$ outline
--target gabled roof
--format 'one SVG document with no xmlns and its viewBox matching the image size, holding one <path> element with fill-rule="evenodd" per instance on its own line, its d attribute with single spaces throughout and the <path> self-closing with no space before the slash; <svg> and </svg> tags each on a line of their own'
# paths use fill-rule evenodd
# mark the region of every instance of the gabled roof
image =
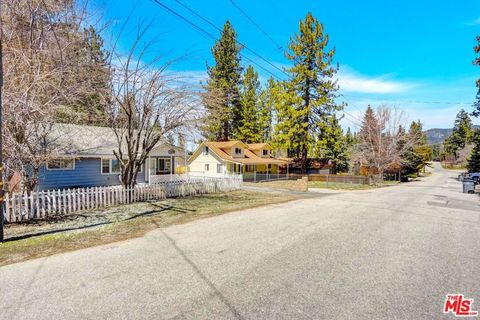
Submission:
<svg viewBox="0 0 480 320">
<path fill-rule="evenodd" d="M 73 124 L 55 123 L 52 128 L 47 137 L 47 143 L 56 155 L 63 156 L 77 156 L 81 157 L 94 156 L 113 156 L 113 150 L 118 150 L 118 145 L 116 136 L 112 128 L 106 127 Z M 168 148 L 179 149 L 165 141 L 160 141 L 155 148 L 169 146 Z M 182 153 L 178 149 L 177 152 Z"/>
<path fill-rule="evenodd" d="M 211 152 L 218 156 L 222 160 L 234 163 L 250 165 L 257 164 L 284 164 L 285 162 L 281 160 L 271 157 L 260 157 L 250 150 L 249 145 L 239 141 L 217 142 L 211 141 L 202 142 L 189 160 L 189 162 L 193 161 L 199 154 L 202 146 L 207 146 Z M 223 150 L 228 149 L 236 146 L 239 145 L 244 148 L 244 157 L 233 157 Z M 255 145 L 264 145 L 262 144 L 252 144 Z"/>
<path fill-rule="evenodd" d="M 252 143 L 247 145 L 249 150 L 254 150 L 254 151 L 262 149 L 272 149 L 272 147 L 267 143 Z"/>
<path fill-rule="evenodd" d="M 206 141 L 205 144 L 206 145 L 210 147 L 211 146 L 217 147 L 221 149 L 228 149 L 236 146 L 239 145 L 244 148 L 248 148 L 248 145 L 242 142 L 243 141 L 222 141 L 218 142 L 214 141 Z"/>
</svg>

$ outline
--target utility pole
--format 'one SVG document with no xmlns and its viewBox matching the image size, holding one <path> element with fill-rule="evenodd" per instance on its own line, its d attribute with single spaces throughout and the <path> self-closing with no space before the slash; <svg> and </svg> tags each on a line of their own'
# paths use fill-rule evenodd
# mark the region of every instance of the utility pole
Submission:
<svg viewBox="0 0 480 320">
<path fill-rule="evenodd" d="M 3 158 L 3 124 L 2 111 L 3 107 L 2 103 L 3 73 L 3 30 L 2 7 L 2 1 L 0 0 L 0 243 L 4 241 L 4 188 L 3 177 L 4 173 Z"/>
</svg>

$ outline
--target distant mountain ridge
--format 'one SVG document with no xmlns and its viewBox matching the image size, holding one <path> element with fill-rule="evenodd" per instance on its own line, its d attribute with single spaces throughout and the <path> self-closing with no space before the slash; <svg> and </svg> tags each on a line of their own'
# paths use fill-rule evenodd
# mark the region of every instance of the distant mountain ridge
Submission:
<svg viewBox="0 0 480 320">
<path fill-rule="evenodd" d="M 425 135 L 426 133 L 428 143 L 431 144 L 436 144 L 443 143 L 445 139 L 449 137 L 452 133 L 453 129 L 451 128 L 443 129 L 445 128 L 434 128 L 424 131 Z M 474 124 L 474 128 L 480 128 L 480 126 Z"/>
<path fill-rule="evenodd" d="M 452 133 L 453 129 L 451 128 L 447 129 L 439 128 L 434 128 L 424 131 L 425 135 L 426 133 L 428 143 L 431 144 L 436 144 L 443 143 L 445 139 L 449 137 Z"/>
</svg>

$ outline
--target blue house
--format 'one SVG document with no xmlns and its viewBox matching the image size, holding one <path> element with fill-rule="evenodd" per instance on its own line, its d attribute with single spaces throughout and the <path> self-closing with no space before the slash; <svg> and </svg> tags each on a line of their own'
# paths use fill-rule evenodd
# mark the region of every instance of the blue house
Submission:
<svg viewBox="0 0 480 320">
<path fill-rule="evenodd" d="M 38 186 L 40 190 L 120 185 L 120 166 L 112 151 L 118 149 L 117 138 L 112 128 L 69 124 L 55 124 L 49 134 L 47 143 L 49 148 L 53 150 L 54 158 L 44 167 L 40 170 Z M 171 179 L 176 174 L 183 172 L 185 164 L 185 153 L 184 149 L 174 146 L 166 142 L 162 142 L 153 148 L 137 177 L 137 183 L 147 183 Z"/>
</svg>

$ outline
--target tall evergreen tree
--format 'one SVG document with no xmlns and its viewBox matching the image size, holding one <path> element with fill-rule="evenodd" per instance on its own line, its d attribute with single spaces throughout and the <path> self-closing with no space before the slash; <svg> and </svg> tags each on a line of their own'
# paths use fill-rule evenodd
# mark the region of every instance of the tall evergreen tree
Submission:
<svg viewBox="0 0 480 320">
<path fill-rule="evenodd" d="M 288 71 L 292 77 L 286 84 L 286 89 L 288 93 L 299 96 L 298 102 L 286 110 L 289 114 L 291 129 L 296 134 L 293 136 L 292 147 L 296 149 L 301 159 L 302 171 L 305 172 L 307 168 L 308 152 L 322 128 L 322 123 L 336 111 L 342 109 L 344 105 L 338 105 L 335 100 L 338 96 L 338 86 L 334 78 L 338 68 L 332 65 L 335 49 L 328 49 L 329 37 L 325 32 L 323 25 L 309 12 L 304 20 L 300 21 L 299 32 L 290 40 L 289 49 L 286 55 L 293 65 Z"/>
<path fill-rule="evenodd" d="M 360 140 L 369 144 L 375 146 L 379 145 L 380 141 L 377 141 L 379 134 L 372 134 L 372 132 L 381 132 L 382 130 L 381 126 L 377 117 L 373 109 L 369 105 L 364 115 L 359 132 L 358 137 Z M 376 150 L 376 147 L 372 148 Z"/>
<path fill-rule="evenodd" d="M 428 144 L 426 135 L 423 131 L 423 124 L 419 121 L 413 121 L 410 126 L 408 134 L 410 139 L 413 143 L 410 147 L 406 148 L 405 152 L 402 154 L 403 170 L 406 173 L 418 173 L 422 169 L 424 169 L 432 158 L 433 153 L 432 149 Z"/>
<path fill-rule="evenodd" d="M 350 127 L 348 127 L 346 132 L 345 135 L 345 139 L 348 146 L 352 146 L 354 143 L 354 137 L 351 131 Z"/>
<path fill-rule="evenodd" d="M 93 26 L 84 29 L 79 46 L 75 53 L 75 58 L 79 60 L 78 71 L 75 78 L 76 84 L 71 84 L 78 88 L 81 88 L 77 99 L 73 104 L 73 108 L 79 115 L 74 119 L 68 119 L 71 121 L 83 124 L 96 125 L 107 125 L 106 118 L 107 107 L 111 104 L 111 98 L 109 95 L 110 90 L 111 70 L 108 64 L 109 54 L 104 48 L 102 38 Z"/>
<path fill-rule="evenodd" d="M 273 137 L 273 112 L 279 98 L 279 93 L 278 86 L 281 85 L 272 78 L 274 77 L 270 77 L 268 81 L 267 86 L 261 93 L 261 101 L 259 113 L 259 124 L 261 139 L 262 142 L 267 142 L 272 141 Z"/>
<path fill-rule="evenodd" d="M 215 65 L 208 68 L 208 78 L 206 88 L 207 92 L 204 103 L 208 112 L 208 115 L 203 128 L 204 135 L 209 139 L 227 141 L 233 138 L 234 133 L 238 132 L 238 128 L 240 125 L 242 110 L 240 99 L 240 89 L 242 81 L 242 69 L 240 55 L 241 47 L 237 42 L 237 35 L 231 23 L 227 20 L 225 24 L 219 40 L 212 49 L 212 53 L 215 60 Z"/>
<path fill-rule="evenodd" d="M 474 146 L 470 156 L 467 162 L 467 168 L 468 172 L 472 173 L 473 172 L 480 172 L 480 130 L 478 129 L 474 131 L 473 138 L 473 142 Z"/>
<path fill-rule="evenodd" d="M 240 140 L 246 143 L 250 143 L 259 142 L 261 139 L 261 134 L 259 125 L 260 89 L 260 84 L 258 78 L 258 74 L 251 65 L 249 66 L 245 72 L 241 94 L 241 111 L 239 123 L 233 135 L 236 139 Z"/>
<path fill-rule="evenodd" d="M 274 104 L 274 112 L 276 119 L 273 134 L 273 145 L 277 149 L 287 153 L 285 155 L 289 157 L 298 157 L 300 153 L 298 143 L 296 142 L 297 136 L 298 120 L 296 116 L 296 106 L 301 104 L 301 97 L 297 95 L 293 92 L 286 89 L 287 86 L 285 82 L 278 83 L 274 88 L 274 95 L 275 99 Z"/>
<path fill-rule="evenodd" d="M 455 159 L 457 156 L 457 152 L 462 149 L 470 142 L 472 138 L 473 130 L 472 122 L 468 114 L 465 110 L 461 109 L 457 115 L 456 118 L 451 136 L 448 137 L 445 142 L 446 151 L 455 156 Z"/>
<path fill-rule="evenodd" d="M 363 117 L 360 129 L 357 137 L 359 141 L 357 148 L 358 158 L 360 165 L 368 170 L 368 174 L 375 174 L 374 170 L 380 166 L 377 164 L 381 154 L 381 139 L 382 127 L 374 110 L 369 105 Z"/>
<path fill-rule="evenodd" d="M 333 173 L 348 171 L 348 162 L 350 158 L 350 146 L 347 140 L 347 136 L 344 135 L 338 119 L 334 114 L 323 127 L 318 138 L 318 157 L 324 159 L 329 160 L 333 166 Z"/>
<path fill-rule="evenodd" d="M 476 82 L 477 90 L 476 100 L 474 103 L 474 110 L 471 114 L 476 117 L 480 116 L 480 80 L 479 78 Z M 474 47 L 474 51 L 477 56 L 475 58 L 473 62 L 474 65 L 479 66 L 480 66 L 480 36 L 477 36 L 476 39 L 477 43 Z"/>
</svg>

